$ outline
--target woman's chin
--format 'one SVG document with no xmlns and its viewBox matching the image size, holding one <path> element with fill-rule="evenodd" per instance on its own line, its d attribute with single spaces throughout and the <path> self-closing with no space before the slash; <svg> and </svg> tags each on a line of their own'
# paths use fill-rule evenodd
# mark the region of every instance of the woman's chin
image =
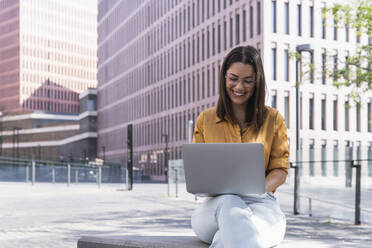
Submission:
<svg viewBox="0 0 372 248">
<path fill-rule="evenodd" d="M 245 106 L 248 102 L 248 99 L 232 99 L 232 101 L 231 101 L 233 105 L 241 106 Z"/>
</svg>

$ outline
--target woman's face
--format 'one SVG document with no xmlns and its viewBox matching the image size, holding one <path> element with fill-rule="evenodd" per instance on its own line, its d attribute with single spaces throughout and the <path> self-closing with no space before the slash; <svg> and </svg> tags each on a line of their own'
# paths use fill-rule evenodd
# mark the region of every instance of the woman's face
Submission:
<svg viewBox="0 0 372 248">
<path fill-rule="evenodd" d="M 253 66 L 249 64 L 245 64 L 240 62 L 236 62 L 231 65 L 228 69 L 226 73 L 226 87 L 227 93 L 233 105 L 247 105 L 248 101 L 253 94 L 255 89 L 256 83 L 256 77 Z"/>
</svg>

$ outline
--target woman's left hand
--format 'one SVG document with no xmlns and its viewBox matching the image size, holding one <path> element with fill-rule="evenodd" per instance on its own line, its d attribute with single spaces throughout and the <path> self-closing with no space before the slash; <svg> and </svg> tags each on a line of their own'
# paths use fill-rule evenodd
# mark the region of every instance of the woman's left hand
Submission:
<svg viewBox="0 0 372 248">
<path fill-rule="evenodd" d="M 283 184 L 285 182 L 287 175 L 287 174 L 284 170 L 280 169 L 275 169 L 271 171 L 270 172 L 266 177 L 265 180 L 265 192 L 272 192 L 276 190 L 276 188 Z"/>
</svg>

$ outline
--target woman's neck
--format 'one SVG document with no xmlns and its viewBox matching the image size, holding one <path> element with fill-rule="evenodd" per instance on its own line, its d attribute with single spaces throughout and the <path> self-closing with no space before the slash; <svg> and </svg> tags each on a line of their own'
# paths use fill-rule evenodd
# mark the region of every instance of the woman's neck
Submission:
<svg viewBox="0 0 372 248">
<path fill-rule="evenodd" d="M 246 126 L 246 106 L 244 105 L 234 105 L 233 108 L 234 117 L 235 117 L 240 127 L 243 128 Z"/>
</svg>

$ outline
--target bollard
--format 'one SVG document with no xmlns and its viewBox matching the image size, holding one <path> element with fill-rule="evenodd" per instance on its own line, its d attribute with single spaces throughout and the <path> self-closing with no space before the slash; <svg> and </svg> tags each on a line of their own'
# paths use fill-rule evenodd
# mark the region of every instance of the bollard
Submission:
<svg viewBox="0 0 372 248">
<path fill-rule="evenodd" d="M 102 169 L 99 165 L 98 170 L 98 188 L 102 187 L 101 186 L 101 184 L 102 176 L 101 178 L 102 173 Z"/>
<path fill-rule="evenodd" d="M 352 168 L 356 168 L 356 177 L 355 196 L 355 225 L 359 225 L 361 224 L 360 217 L 360 211 L 361 193 L 361 166 L 359 163 L 358 165 L 354 164 L 354 160 L 351 161 L 351 166 Z"/>
<path fill-rule="evenodd" d="M 298 215 L 299 213 L 300 205 L 299 188 L 299 177 L 298 166 L 296 165 L 294 166 L 292 162 L 290 164 L 290 168 L 294 168 L 295 172 L 294 185 L 294 210 L 293 208 L 294 215 Z"/>
<path fill-rule="evenodd" d="M 178 171 L 175 167 L 174 171 L 175 169 L 175 179 L 176 193 L 176 198 L 178 198 Z"/>
<path fill-rule="evenodd" d="M 30 182 L 29 181 L 29 166 L 24 167 L 26 168 L 26 183 Z"/>
<path fill-rule="evenodd" d="M 52 170 L 52 183 L 55 183 L 55 168 L 53 165 Z"/>
<path fill-rule="evenodd" d="M 126 168 L 126 189 L 129 190 L 129 181 L 128 168 Z"/>
<path fill-rule="evenodd" d="M 75 172 L 75 183 L 78 184 L 78 169 L 76 169 Z"/>
<path fill-rule="evenodd" d="M 70 184 L 70 179 L 71 165 L 69 164 L 67 164 L 67 185 L 69 188 Z"/>
<path fill-rule="evenodd" d="M 169 198 L 170 196 L 170 179 L 169 181 L 170 177 L 170 173 L 168 172 L 170 172 L 169 168 L 167 169 L 166 168 L 167 172 L 166 174 L 167 180 L 167 194 Z M 169 167 L 169 164 L 168 166 Z"/>
<path fill-rule="evenodd" d="M 35 183 L 35 161 L 32 161 L 32 185 L 36 184 Z"/>
<path fill-rule="evenodd" d="M 310 197 L 308 198 L 309 208 L 309 216 L 312 217 L 312 198 Z"/>
</svg>

